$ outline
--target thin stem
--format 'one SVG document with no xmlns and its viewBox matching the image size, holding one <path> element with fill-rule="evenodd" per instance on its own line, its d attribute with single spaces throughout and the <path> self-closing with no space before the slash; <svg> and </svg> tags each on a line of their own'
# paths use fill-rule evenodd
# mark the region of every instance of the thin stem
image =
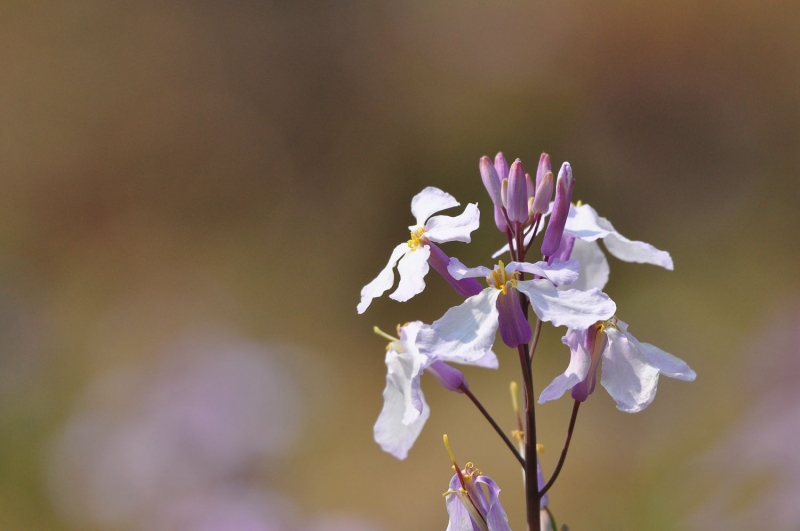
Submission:
<svg viewBox="0 0 800 531">
<path fill-rule="evenodd" d="M 536 237 L 536 232 L 538 229 L 541 220 L 541 216 L 539 216 L 536 220 L 533 226 L 533 235 L 530 241 L 525 248 L 525 252 L 527 252 L 532 244 Z"/>
<path fill-rule="evenodd" d="M 571 416 L 565 443 L 560 458 L 551 478 L 543 488 L 540 493 L 541 497 L 550 489 L 557 479 L 564 464 L 570 444 L 574 429 L 581 401 L 575 400 Z"/>
<path fill-rule="evenodd" d="M 537 320 L 535 328 L 534 335 L 532 342 L 532 347 L 530 353 L 529 359 L 529 363 L 531 364 L 537 348 L 541 332 L 542 326 L 542 321 L 537 316 Z"/>
<path fill-rule="evenodd" d="M 520 365 L 523 377 L 525 397 L 525 418 L 526 422 L 525 437 L 525 480 L 527 515 L 528 527 L 529 531 L 541 531 L 540 516 L 539 516 L 541 496 L 538 489 L 537 465 L 538 457 L 536 451 L 536 431 L 533 382 L 530 368 L 528 344 L 518 346 Z"/>
<path fill-rule="evenodd" d="M 523 467 L 525 467 L 525 460 L 517 450 L 512 442 L 503 431 L 501 427 L 497 423 L 471 391 L 467 387 L 463 385 L 459 388 L 466 396 L 468 396 L 474 404 L 488 421 L 503 440 Z"/>
</svg>

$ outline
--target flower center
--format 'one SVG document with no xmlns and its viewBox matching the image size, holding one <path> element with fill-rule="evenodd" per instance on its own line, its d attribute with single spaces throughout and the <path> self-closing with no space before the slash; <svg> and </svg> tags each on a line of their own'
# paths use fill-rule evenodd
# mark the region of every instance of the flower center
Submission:
<svg viewBox="0 0 800 531">
<path fill-rule="evenodd" d="M 518 273 L 514 272 L 509 275 L 504 266 L 503 261 L 498 261 L 498 265 L 494 269 L 491 274 L 486 277 L 487 285 L 494 287 L 502 291 L 503 294 L 507 294 L 508 290 L 517 286 L 518 280 Z"/>
<path fill-rule="evenodd" d="M 478 494 L 479 487 L 474 483 L 474 479 L 482 474 L 480 470 L 474 467 L 472 462 L 466 463 L 465 468 L 462 472 L 457 463 L 454 455 L 450 447 L 447 435 L 444 435 L 444 442 L 453 464 L 453 468 L 458 476 L 461 487 L 456 491 L 449 490 L 442 495 L 447 496 L 454 493 L 470 515 L 473 522 L 479 527 L 481 531 L 488 531 L 488 526 L 484 514 L 480 511 L 478 503 L 471 497 Z"/>
<path fill-rule="evenodd" d="M 416 250 L 425 243 L 421 241 L 425 232 L 425 227 L 420 227 L 410 233 L 411 237 L 408 241 L 408 245 L 412 251 Z"/>
</svg>

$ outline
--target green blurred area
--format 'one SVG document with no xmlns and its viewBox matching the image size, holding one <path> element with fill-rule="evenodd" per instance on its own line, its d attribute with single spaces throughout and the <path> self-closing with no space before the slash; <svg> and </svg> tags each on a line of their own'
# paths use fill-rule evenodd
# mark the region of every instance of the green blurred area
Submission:
<svg viewBox="0 0 800 531">
<path fill-rule="evenodd" d="M 611 280 L 606 289 L 635 335 L 685 359 L 699 375 L 692 385 L 663 378 L 656 402 L 643 414 L 621 414 L 601 389 L 583 406 L 566 469 L 551 493 L 552 510 L 575 531 L 611 529 L 679 530 L 703 504 L 716 479 L 697 460 L 734 428 L 759 392 L 748 385 L 749 368 L 775 353 L 749 348 L 771 314 L 798 299 L 797 199 L 800 195 L 800 5 L 796 2 L 381 2 L 4 2 L 0 6 L 0 306 L 0 530 L 74 530 L 55 510 L 46 479 L 51 445 L 90 382 L 116 367 L 157 357 L 162 346 L 188 329 L 219 322 L 258 342 L 298 346 L 314 356 L 294 363 L 302 392 L 316 408 L 319 373 L 331 382 L 323 412 L 310 412 L 295 451 L 260 480 L 312 515 L 339 508 L 372 521 L 387 531 L 443 529 L 447 521 L 442 495 L 452 472 L 440 436 L 447 432 L 459 459 L 472 461 L 499 483 L 513 529 L 524 529 L 523 489 L 513 462 L 467 401 L 423 381 L 433 415 L 406 462 L 398 462 L 372 442 L 372 425 L 380 409 L 385 342 L 370 331 L 412 320 L 434 321 L 459 298 L 433 275 L 424 294 L 404 305 L 378 298 L 364 317 L 356 314 L 359 290 L 382 268 L 393 246 L 408 238 L 410 198 L 425 186 L 439 186 L 464 203 L 479 202 L 483 225 L 470 246 L 452 244 L 444 249 L 469 265 L 485 264 L 501 243 L 477 169 L 478 157 L 500 151 L 533 167 L 542 151 L 573 164 L 577 198 L 589 202 L 627 237 L 646 241 L 673 254 L 675 272 L 611 260 Z M 465 370 L 473 389 L 503 425 L 514 428 L 507 383 L 518 378 L 514 353 L 498 346 L 499 371 Z M 572 406 L 567 399 L 538 409 L 546 470 L 553 470 Z M 568 362 L 558 329 L 546 328 L 535 364 L 537 389 L 541 390 Z"/>
</svg>

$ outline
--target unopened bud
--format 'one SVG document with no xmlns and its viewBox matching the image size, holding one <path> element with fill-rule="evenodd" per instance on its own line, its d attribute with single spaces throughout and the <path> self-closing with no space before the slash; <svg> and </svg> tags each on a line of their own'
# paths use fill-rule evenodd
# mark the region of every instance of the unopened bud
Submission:
<svg viewBox="0 0 800 531">
<path fill-rule="evenodd" d="M 526 184 L 526 193 L 528 199 L 533 198 L 535 194 L 535 184 L 530 174 L 526 172 L 525 176 Z"/>
<path fill-rule="evenodd" d="M 535 185 L 537 191 L 545 174 L 552 171 L 551 164 L 550 156 L 546 153 L 542 153 L 540 157 L 539 163 L 537 169 Z"/>
<path fill-rule="evenodd" d="M 507 209 L 508 202 L 507 201 L 508 194 L 509 178 L 503 178 L 501 184 L 501 192 L 502 206 Z"/>
<path fill-rule="evenodd" d="M 479 168 L 482 180 L 485 187 L 494 205 L 502 205 L 501 192 L 501 183 L 494 165 L 488 157 L 484 156 L 479 160 Z"/>
<path fill-rule="evenodd" d="M 528 220 L 527 195 L 527 191 L 524 168 L 521 161 L 518 158 L 512 165 L 509 171 L 508 188 L 506 200 L 506 207 L 509 220 L 513 222 L 524 223 Z"/>
<path fill-rule="evenodd" d="M 541 251 L 544 256 L 550 256 L 558 249 L 569 212 L 574 183 L 571 167 L 568 162 L 564 162 L 560 170 L 556 185 L 555 199 L 552 213 L 546 231 L 542 245 Z"/>
<path fill-rule="evenodd" d="M 507 178 L 509 175 L 509 166 L 502 152 L 498 152 L 495 157 L 494 162 L 494 166 L 498 175 L 500 181 Z"/>
<path fill-rule="evenodd" d="M 552 197 L 555 179 L 552 172 L 548 171 L 540 181 L 536 192 L 532 209 L 532 213 L 541 215 L 547 212 Z"/>
<path fill-rule="evenodd" d="M 502 207 L 498 206 L 494 206 L 494 217 L 495 223 L 499 231 L 505 233 L 507 230 L 507 223 L 504 215 L 502 211 Z"/>
<path fill-rule="evenodd" d="M 463 393 L 463 389 L 468 387 L 467 381 L 459 370 L 442 361 L 437 360 L 427 367 L 426 371 L 430 374 L 446 389 L 454 392 Z"/>
</svg>

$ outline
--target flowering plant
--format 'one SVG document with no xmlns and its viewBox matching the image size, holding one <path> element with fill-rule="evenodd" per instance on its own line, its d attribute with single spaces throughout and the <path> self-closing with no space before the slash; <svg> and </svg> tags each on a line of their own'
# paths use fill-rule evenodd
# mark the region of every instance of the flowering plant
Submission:
<svg viewBox="0 0 800 531">
<path fill-rule="evenodd" d="M 493 206 L 494 224 L 505 237 L 505 245 L 492 258 L 509 253 L 512 261 L 489 266 L 468 267 L 436 245 L 451 241 L 470 242 L 470 234 L 479 227 L 478 203 L 472 203 L 457 217 L 433 214 L 460 205 L 452 195 L 430 186 L 412 198 L 411 208 L 415 221 L 408 242 L 397 245 L 384 269 L 362 289 L 358 312 L 364 313 L 373 300 L 393 286 L 395 265 L 401 278 L 390 298 L 403 302 L 422 292 L 431 266 L 465 299 L 429 325 L 416 321 L 397 327 L 397 338 L 375 328 L 375 332 L 389 340 L 386 356 L 387 373 L 383 408 L 374 427 L 374 437 L 385 451 L 404 460 L 431 412 L 419 386 L 422 373 L 428 373 L 448 390 L 467 396 L 487 419 L 523 470 L 529 531 L 547 531 L 557 529 L 547 496 L 565 462 L 581 404 L 593 393 L 599 370 L 601 383 L 622 411 L 632 413 L 644 410 L 655 398 L 659 374 L 685 381 L 695 380 L 695 374 L 684 361 L 650 344 L 639 342 L 617 316 L 617 305 L 603 290 L 609 278 L 609 264 L 597 242 L 602 239 L 609 253 L 623 261 L 652 264 L 673 270 L 671 255 L 646 243 L 627 239 L 587 204 L 571 203 L 575 182 L 570 164 L 565 161 L 555 179 L 548 154 L 541 155 L 535 177 L 526 172 L 519 158 L 510 167 L 501 152 L 493 160 L 482 156 L 478 169 Z M 546 483 L 538 460 L 532 363 L 543 324 L 568 327 L 562 341 L 569 349 L 570 361 L 563 375 L 558 375 L 539 397 L 540 404 L 560 398 L 569 390 L 574 403 L 565 442 L 557 465 Z M 449 523 L 447 531 L 510 531 L 497 484 L 471 463 L 459 467 L 445 434 L 444 441 L 455 470 L 445 494 Z M 496 369 L 499 360 L 492 349 L 499 329 L 502 343 L 517 351 L 524 398 L 523 411 L 517 406 L 516 383 L 511 384 L 517 426 L 510 439 L 473 393 L 461 372 L 451 362 Z M 539 262 L 525 261 L 537 237 L 542 233 Z M 476 279 L 485 277 L 485 289 Z"/>
</svg>

